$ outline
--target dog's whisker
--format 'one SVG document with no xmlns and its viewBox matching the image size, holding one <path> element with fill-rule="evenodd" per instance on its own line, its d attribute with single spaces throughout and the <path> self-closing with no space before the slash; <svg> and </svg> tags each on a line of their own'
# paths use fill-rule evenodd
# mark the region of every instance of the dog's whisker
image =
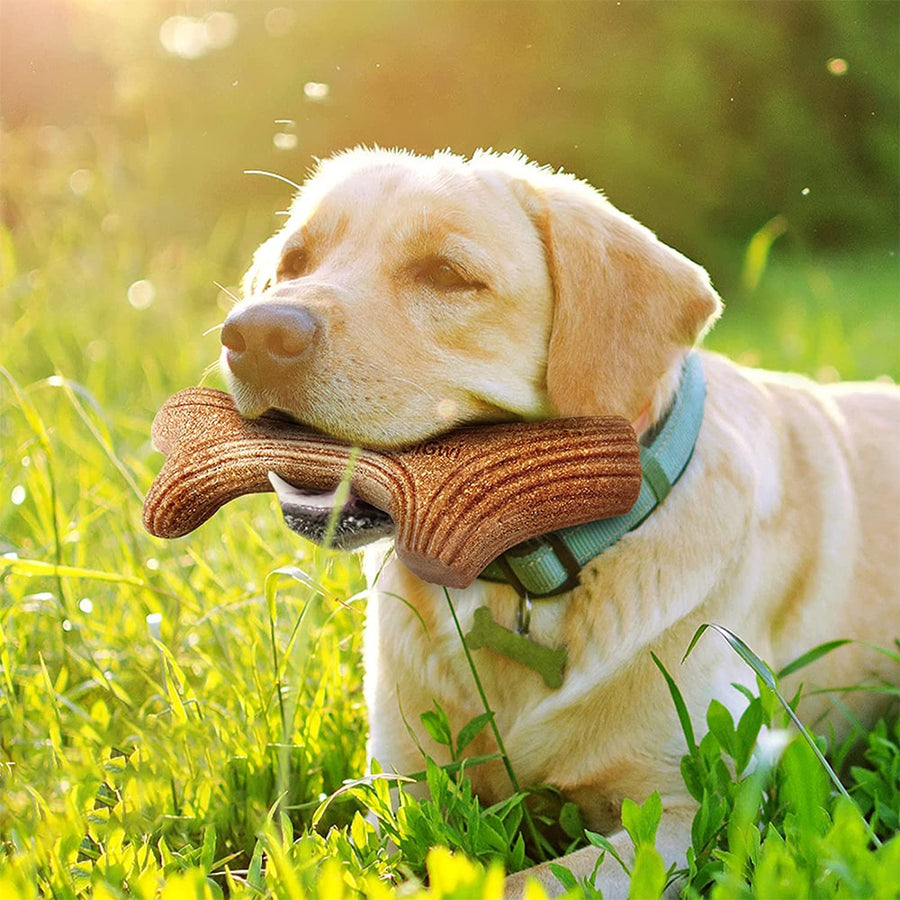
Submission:
<svg viewBox="0 0 900 900">
<path fill-rule="evenodd" d="M 295 188 L 297 191 L 301 190 L 300 185 L 293 181 L 282 175 L 264 170 L 244 170 L 244 174 L 253 175 L 261 175 L 273 178 L 281 181 Z"/>
<path fill-rule="evenodd" d="M 212 326 L 203 332 L 202 336 L 206 337 L 215 332 L 220 331 L 224 328 L 224 323 L 219 323 Z"/>
<path fill-rule="evenodd" d="M 239 297 L 227 287 L 216 281 L 213 281 L 213 284 L 222 292 L 226 294 L 229 298 L 233 300 L 235 304 L 241 302 Z"/>
<path fill-rule="evenodd" d="M 204 369 L 201 375 L 200 382 L 201 386 L 212 376 L 218 371 L 220 361 L 216 360 L 207 365 Z"/>
<path fill-rule="evenodd" d="M 430 400 L 435 403 L 439 402 L 424 386 L 419 383 L 412 380 L 395 375 L 391 375 L 392 379 L 408 384 L 422 392 Z"/>
</svg>

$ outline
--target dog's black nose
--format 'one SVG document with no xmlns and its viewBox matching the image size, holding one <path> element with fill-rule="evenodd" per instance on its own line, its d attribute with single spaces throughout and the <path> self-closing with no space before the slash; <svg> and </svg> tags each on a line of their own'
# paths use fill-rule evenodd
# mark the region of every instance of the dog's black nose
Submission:
<svg viewBox="0 0 900 900">
<path fill-rule="evenodd" d="M 235 376 L 247 382 L 260 385 L 283 376 L 287 370 L 298 364 L 311 348 L 317 327 L 314 317 L 306 310 L 283 303 L 265 302 L 237 309 L 226 318 L 221 334 L 221 342 L 225 348 L 228 365 Z"/>
</svg>

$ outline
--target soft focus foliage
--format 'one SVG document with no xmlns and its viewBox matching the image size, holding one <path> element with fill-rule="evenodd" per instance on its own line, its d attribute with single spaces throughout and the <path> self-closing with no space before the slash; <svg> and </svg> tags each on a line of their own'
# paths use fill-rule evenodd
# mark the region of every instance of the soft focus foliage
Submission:
<svg viewBox="0 0 900 900">
<path fill-rule="evenodd" d="M 284 529 L 270 497 L 243 498 L 187 539 L 163 543 L 140 528 L 140 500 L 160 462 L 149 441 L 151 416 L 168 394 L 200 380 L 219 352 L 217 331 L 253 247 L 273 229 L 293 190 L 281 181 L 242 172 L 262 168 L 298 181 L 314 157 L 357 142 L 470 151 L 479 146 L 512 147 L 606 187 L 611 199 L 710 269 L 729 307 L 709 343 L 745 361 L 835 377 L 900 377 L 897 249 L 898 5 L 893 3 L 515 3 L 1 0 L 0 16 L 0 897 L 190 898 L 391 896 L 390 884 L 427 877 L 434 897 L 500 897 L 501 876 L 489 857 L 519 866 L 536 841 L 519 833 L 523 800 L 483 811 L 463 779 L 422 762 L 433 798 L 383 815 L 405 853 L 397 855 L 359 811 L 386 801 L 383 780 L 332 795 L 366 768 L 359 657 L 365 596 L 353 556 L 315 551 Z M 835 801 L 798 749 L 765 785 L 742 786 L 733 774 L 747 763 L 750 730 L 712 708 L 711 733 L 685 768 L 708 807 L 697 823 L 696 875 L 719 881 L 717 897 L 833 889 L 838 865 L 862 886 L 884 885 L 897 870 L 900 754 L 896 726 L 883 723 L 863 738 L 865 759 L 849 758 L 843 768 L 855 802 L 885 842 L 875 853 L 855 811 Z M 533 819 L 562 844 L 583 839 L 577 809 L 550 791 Z M 788 817 L 776 800 L 791 790 L 823 806 L 824 814 Z M 742 829 L 763 837 L 738 857 L 723 855 Z M 648 846 L 642 877 L 657 886 L 658 864 Z M 723 810 L 743 813 L 728 826 Z"/>
<path fill-rule="evenodd" d="M 541 162 L 567 168 L 610 192 L 610 198 L 690 254 L 705 256 L 723 240 L 743 240 L 777 213 L 785 217 L 791 232 L 808 245 L 841 249 L 895 241 L 898 229 L 898 95 L 900 7 L 892 2 L 681 2 L 677 3 L 489 2 L 229 2 L 225 0 L 107 3 L 84 0 L 5 0 L 2 9 L 2 113 L 6 128 L 58 126 L 34 136 L 45 153 L 82 144 L 72 164 L 142 181 L 152 189 L 139 224 L 157 234 L 210 229 L 228 202 L 268 210 L 284 191 L 241 174 L 246 169 L 268 169 L 298 180 L 313 158 L 356 143 L 407 146 L 425 152 L 448 146 L 465 154 L 480 146 L 517 147 Z M 130 146 L 140 146 L 143 168 L 136 169 Z"/>
</svg>

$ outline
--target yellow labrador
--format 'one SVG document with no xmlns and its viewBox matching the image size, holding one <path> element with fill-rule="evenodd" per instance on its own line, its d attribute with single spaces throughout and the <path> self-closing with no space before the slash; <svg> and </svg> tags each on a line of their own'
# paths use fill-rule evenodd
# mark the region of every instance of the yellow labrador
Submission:
<svg viewBox="0 0 900 900">
<path fill-rule="evenodd" d="M 533 670 L 491 648 L 473 651 L 476 664 L 520 783 L 556 785 L 580 805 L 590 828 L 606 832 L 627 856 L 628 837 L 618 831 L 621 801 L 659 791 L 665 805 L 658 846 L 669 862 L 682 861 L 694 808 L 678 774 L 684 743 L 665 683 L 649 657 L 652 650 L 676 676 L 698 727 L 712 697 L 739 713 L 745 701 L 731 683 L 753 684 L 751 673 L 720 640 L 705 639 L 683 668 L 678 664 L 697 626 L 711 621 L 732 629 L 777 668 L 822 641 L 841 637 L 886 644 L 900 632 L 900 487 L 896 453 L 900 436 L 900 390 L 886 385 L 819 386 L 803 378 L 753 371 L 693 347 L 721 310 L 705 271 L 665 245 L 585 183 L 537 166 L 516 154 L 420 157 L 403 152 L 355 150 L 325 161 L 300 190 L 285 226 L 258 250 L 246 284 L 247 298 L 229 314 L 223 332 L 223 360 L 238 407 L 249 417 L 275 407 L 320 430 L 363 445 L 390 447 L 418 442 L 461 424 L 577 415 L 622 414 L 650 448 L 664 431 L 685 389 L 685 359 L 691 361 L 703 422 L 681 453 L 684 472 L 645 520 L 579 566 L 575 586 L 530 603 L 529 641 L 568 651 L 563 684 L 551 689 Z M 438 700 L 457 730 L 482 710 L 441 588 L 418 580 L 386 553 L 384 540 L 367 548 L 363 565 L 372 585 L 365 637 L 366 693 L 371 722 L 370 753 L 385 769 L 420 770 L 422 758 L 406 726 Z M 809 688 L 897 679 L 887 658 L 857 643 L 840 648 L 801 673 Z M 524 608 L 519 591 L 509 583 L 481 580 L 451 596 L 465 631 L 478 608 L 486 606 L 495 622 L 514 630 Z M 469 770 L 479 795 L 489 803 L 511 791 L 504 768 L 490 764 Z M 598 881 L 613 897 L 628 892 L 617 865 L 606 861 Z M 874 694 L 859 691 L 844 698 L 863 718 L 873 712 Z M 597 856 L 591 848 L 563 860 L 577 872 L 590 873 Z M 800 712 L 810 721 L 826 712 L 829 701 L 820 695 L 804 699 Z M 471 749 L 474 754 L 497 750 L 486 730 Z M 443 752 L 421 731 L 416 739 L 440 760 Z M 541 866 L 531 873 L 553 889 L 554 877 Z M 363 514 L 354 520 L 363 532 L 372 522 Z"/>
</svg>

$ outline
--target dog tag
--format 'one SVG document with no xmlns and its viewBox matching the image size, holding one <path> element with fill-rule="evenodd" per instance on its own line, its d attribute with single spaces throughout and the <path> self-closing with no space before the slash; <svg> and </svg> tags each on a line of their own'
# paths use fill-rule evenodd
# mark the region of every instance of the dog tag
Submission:
<svg viewBox="0 0 900 900">
<path fill-rule="evenodd" d="M 548 688 L 555 689 L 562 685 L 567 652 L 565 647 L 549 648 L 534 642 L 525 636 L 509 630 L 496 623 L 487 607 L 475 609 L 473 627 L 466 636 L 467 646 L 471 649 L 485 648 L 493 650 L 537 672 L 543 679 Z"/>
</svg>

